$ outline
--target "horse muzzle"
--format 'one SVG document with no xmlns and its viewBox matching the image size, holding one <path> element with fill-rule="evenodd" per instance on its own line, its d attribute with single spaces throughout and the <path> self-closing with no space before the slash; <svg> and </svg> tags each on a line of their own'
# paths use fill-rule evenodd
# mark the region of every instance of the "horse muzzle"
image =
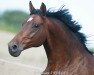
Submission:
<svg viewBox="0 0 94 75">
<path fill-rule="evenodd" d="M 8 46 L 9 51 L 10 55 L 15 56 L 13 57 L 18 57 L 21 53 L 22 52 L 22 48 L 18 47 L 20 46 L 14 43 L 9 43 Z"/>
</svg>

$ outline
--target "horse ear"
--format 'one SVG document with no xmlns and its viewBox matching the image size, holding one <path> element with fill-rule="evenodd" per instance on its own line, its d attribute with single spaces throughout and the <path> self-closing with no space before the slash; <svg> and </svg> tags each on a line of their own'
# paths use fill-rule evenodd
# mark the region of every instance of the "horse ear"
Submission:
<svg viewBox="0 0 94 75">
<path fill-rule="evenodd" d="M 41 13 L 44 17 L 46 14 L 46 5 L 42 2 L 40 9 L 41 11 Z"/>
<path fill-rule="evenodd" d="M 32 2 L 30 0 L 29 5 L 29 9 L 31 15 L 32 13 L 35 9 L 33 6 Z"/>
</svg>

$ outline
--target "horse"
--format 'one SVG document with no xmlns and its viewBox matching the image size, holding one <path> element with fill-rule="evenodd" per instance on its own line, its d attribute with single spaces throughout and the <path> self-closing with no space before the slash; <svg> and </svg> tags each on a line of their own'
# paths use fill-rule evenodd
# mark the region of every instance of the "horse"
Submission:
<svg viewBox="0 0 94 75">
<path fill-rule="evenodd" d="M 10 55 L 15 56 L 13 57 L 18 57 L 21 53 L 23 51 L 29 48 L 34 47 L 38 47 L 42 45 L 43 45 L 47 56 L 48 61 L 46 69 L 43 71 L 42 75 L 94 75 L 94 57 L 91 52 L 90 52 L 86 46 L 86 38 L 84 34 L 78 31 L 82 28 L 81 27 L 77 22 L 73 20 L 71 15 L 68 10 L 69 9 L 62 8 L 57 11 L 51 11 L 46 9 L 46 5 L 43 3 L 41 4 L 40 9 L 35 9 L 31 1 L 29 3 L 30 14 L 28 18 L 22 23 L 22 27 L 20 31 L 18 33 L 8 44 L 9 51 Z"/>
</svg>

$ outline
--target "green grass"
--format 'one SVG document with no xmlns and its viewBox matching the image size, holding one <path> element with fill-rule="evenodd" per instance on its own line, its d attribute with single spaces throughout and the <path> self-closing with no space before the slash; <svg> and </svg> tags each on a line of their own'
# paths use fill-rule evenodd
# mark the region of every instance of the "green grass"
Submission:
<svg viewBox="0 0 94 75">
<path fill-rule="evenodd" d="M 4 13 L 0 14 L 0 29 L 1 31 L 5 31 L 15 33 L 19 31 L 21 27 L 21 25 L 28 15 L 27 13 L 22 11 L 16 10 L 12 11 L 5 11 Z"/>
<path fill-rule="evenodd" d="M 3 23 L 1 23 L 0 26 L 0 30 L 3 31 L 15 33 L 19 31 L 20 29 L 20 25 L 19 27 L 14 25 L 10 25 Z"/>
</svg>

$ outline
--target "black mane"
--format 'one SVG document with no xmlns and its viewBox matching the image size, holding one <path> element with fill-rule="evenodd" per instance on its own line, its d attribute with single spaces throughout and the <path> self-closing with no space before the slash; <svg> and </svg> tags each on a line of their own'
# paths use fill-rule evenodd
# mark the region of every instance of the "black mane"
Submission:
<svg viewBox="0 0 94 75">
<path fill-rule="evenodd" d="M 60 8 L 62 9 L 60 9 L 57 11 L 56 12 L 48 10 L 46 13 L 46 16 L 49 17 L 55 18 L 59 20 L 64 23 L 66 24 L 64 25 L 68 25 L 67 26 L 71 31 L 75 33 L 75 34 L 83 45 L 87 51 L 91 54 L 94 54 L 88 50 L 86 46 L 86 40 L 87 42 L 85 35 L 82 33 L 78 31 L 81 29 L 81 26 L 78 24 L 79 23 L 73 20 L 71 15 L 68 10 L 69 9 Z M 31 14 L 40 14 L 41 13 L 40 10 L 36 10 Z"/>
</svg>

